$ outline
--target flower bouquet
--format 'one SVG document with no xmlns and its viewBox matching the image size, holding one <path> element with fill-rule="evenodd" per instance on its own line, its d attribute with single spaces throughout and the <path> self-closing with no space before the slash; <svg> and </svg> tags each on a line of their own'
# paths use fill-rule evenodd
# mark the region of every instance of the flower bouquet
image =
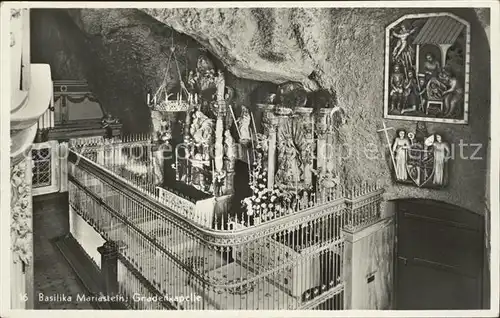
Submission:
<svg viewBox="0 0 500 318">
<path fill-rule="evenodd" d="M 268 170 L 262 165 L 263 157 L 263 153 L 257 147 L 256 158 L 253 164 L 253 168 L 251 174 L 250 187 L 252 191 L 252 195 L 242 200 L 242 205 L 249 220 L 253 219 L 253 224 L 257 224 L 294 212 L 294 205 L 297 201 L 295 198 L 295 193 L 288 192 L 276 185 L 270 190 L 267 185 Z"/>
</svg>

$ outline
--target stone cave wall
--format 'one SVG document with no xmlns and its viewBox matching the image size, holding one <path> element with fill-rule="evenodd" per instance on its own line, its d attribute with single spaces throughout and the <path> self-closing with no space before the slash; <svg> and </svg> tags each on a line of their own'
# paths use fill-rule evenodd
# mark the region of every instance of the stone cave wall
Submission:
<svg viewBox="0 0 500 318">
<path fill-rule="evenodd" d="M 469 8 L 452 9 L 382 8 L 223 8 L 217 9 L 143 9 L 151 16 L 194 38 L 208 48 L 238 76 L 280 83 L 284 81 L 295 81 L 303 83 L 305 87 L 319 87 L 335 93 L 339 104 L 347 113 L 347 124 L 342 127 L 339 144 L 345 144 L 354 151 L 344 162 L 344 177 L 353 182 L 364 180 L 382 180 L 387 186 L 386 198 L 390 200 L 400 198 L 428 198 L 461 206 L 480 214 L 484 211 L 484 187 L 486 179 L 486 145 L 488 141 L 490 105 L 490 52 L 485 28 L 488 24 L 487 9 L 480 10 Z M 448 143 L 455 144 L 457 151 L 460 140 L 465 144 L 484 144 L 476 155 L 482 160 L 457 159 L 450 162 L 450 183 L 444 190 L 432 190 L 394 184 L 390 175 L 390 164 L 385 137 L 376 130 L 382 128 L 383 119 L 385 27 L 407 13 L 451 12 L 471 23 L 471 40 L 469 125 L 427 123 L 428 133 L 441 132 Z M 386 120 L 388 126 L 415 130 L 416 122 L 406 121 Z M 467 158 L 475 151 L 475 147 L 465 147 L 464 154 Z M 367 149 L 370 156 L 378 154 L 374 160 L 365 154 L 367 144 L 375 146 Z"/>
<path fill-rule="evenodd" d="M 450 183 L 444 190 L 431 190 L 393 184 L 390 175 L 390 162 L 387 155 L 385 137 L 376 130 L 382 128 L 383 119 L 385 27 L 403 15 L 411 13 L 451 12 L 471 22 L 471 40 L 469 125 L 427 123 L 428 132 L 441 132 L 446 141 L 456 145 L 460 142 L 471 144 L 488 142 L 490 103 L 490 55 L 484 17 L 480 19 L 475 9 L 335 8 L 230 8 L 192 9 L 125 9 L 33 10 L 33 62 L 50 63 L 55 79 L 66 79 L 77 76 L 87 79 L 92 90 L 107 109 L 122 120 L 126 130 L 132 132 L 147 131 L 150 123 L 149 111 L 145 104 L 147 91 L 156 89 L 163 79 L 173 31 L 175 45 L 181 49 L 187 46 L 188 50 L 179 61 L 182 73 L 186 63 L 191 69 L 201 51 L 211 55 L 218 66 L 223 65 L 230 71 L 228 83 L 237 91 L 236 105 L 249 104 L 256 89 L 263 86 L 272 89 L 274 85 L 289 81 L 301 82 L 308 90 L 325 89 L 335 94 L 339 104 L 347 113 L 347 123 L 341 128 L 339 144 L 345 144 L 357 151 L 344 160 L 344 178 L 357 182 L 363 180 L 382 180 L 387 186 L 386 199 L 425 198 L 438 200 L 464 207 L 476 213 L 483 213 L 486 176 L 486 145 L 476 154 L 484 160 L 466 160 L 458 158 L 450 162 Z M 385 120 L 388 126 L 415 130 L 416 122 L 408 121 Z M 370 160 L 364 152 L 368 144 L 376 145 L 378 157 Z M 466 148 L 464 155 L 471 155 L 474 148 Z M 172 79 L 176 79 L 176 72 L 171 72 Z"/>
<path fill-rule="evenodd" d="M 146 104 L 147 93 L 153 93 L 159 87 L 165 76 L 170 49 L 174 45 L 181 75 L 186 76 L 188 70 L 195 69 L 198 57 L 202 54 L 208 55 L 217 67 L 223 67 L 222 63 L 214 57 L 201 45 L 190 37 L 180 33 L 136 9 L 74 9 L 70 10 L 58 9 L 33 9 L 32 14 L 32 63 L 50 63 L 54 80 L 87 80 L 91 91 L 95 94 L 105 110 L 122 121 L 125 133 L 141 133 L 149 131 L 151 123 L 150 112 Z M 239 78 L 228 72 L 227 83 L 236 90 L 234 104 L 239 105 L 250 105 L 250 99 L 255 88 L 267 84 L 258 81 Z M 172 59 L 167 76 L 173 82 L 178 82 L 177 67 Z"/>
</svg>

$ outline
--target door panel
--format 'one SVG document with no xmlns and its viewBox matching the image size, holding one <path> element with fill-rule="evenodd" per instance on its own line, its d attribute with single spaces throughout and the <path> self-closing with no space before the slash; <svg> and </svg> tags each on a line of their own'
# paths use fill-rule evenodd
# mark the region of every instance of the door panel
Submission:
<svg viewBox="0 0 500 318">
<path fill-rule="evenodd" d="M 483 237 L 483 226 L 481 216 L 459 208 L 432 201 L 420 200 L 398 201 L 397 226 L 396 279 L 396 309 L 478 309 L 481 305 L 481 276 L 483 257 L 482 241 Z"/>
</svg>

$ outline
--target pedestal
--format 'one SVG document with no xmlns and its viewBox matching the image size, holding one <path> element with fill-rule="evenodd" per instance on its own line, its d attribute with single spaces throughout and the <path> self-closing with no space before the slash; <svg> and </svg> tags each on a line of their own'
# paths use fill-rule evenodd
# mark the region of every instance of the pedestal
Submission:
<svg viewBox="0 0 500 318">
<path fill-rule="evenodd" d="M 112 241 L 108 241 L 98 248 L 98 251 L 101 255 L 101 271 L 103 283 L 103 291 L 109 296 L 117 295 L 119 290 L 118 285 L 118 245 Z"/>
<path fill-rule="evenodd" d="M 343 234 L 345 239 L 344 258 L 344 265 L 343 274 L 345 287 L 344 292 L 344 310 L 386 310 L 391 309 L 393 296 L 393 279 L 394 225 L 394 219 L 391 217 L 382 220 L 364 228 L 354 232 L 343 230 Z"/>
</svg>

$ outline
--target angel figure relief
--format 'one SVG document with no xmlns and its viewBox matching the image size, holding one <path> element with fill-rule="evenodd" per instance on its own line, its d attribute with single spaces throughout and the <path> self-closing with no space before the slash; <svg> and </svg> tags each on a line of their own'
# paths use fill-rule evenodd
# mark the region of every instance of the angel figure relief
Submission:
<svg viewBox="0 0 500 318">
<path fill-rule="evenodd" d="M 395 60 L 397 60 L 401 55 L 408 56 L 411 62 L 412 47 L 408 45 L 408 39 L 410 35 L 414 33 L 417 29 L 415 27 L 410 30 L 409 31 L 405 25 L 406 24 L 402 24 L 400 28 L 400 32 L 398 33 L 395 31 L 392 32 L 392 36 L 396 38 L 397 38 L 397 43 L 392 53 Z"/>
</svg>

